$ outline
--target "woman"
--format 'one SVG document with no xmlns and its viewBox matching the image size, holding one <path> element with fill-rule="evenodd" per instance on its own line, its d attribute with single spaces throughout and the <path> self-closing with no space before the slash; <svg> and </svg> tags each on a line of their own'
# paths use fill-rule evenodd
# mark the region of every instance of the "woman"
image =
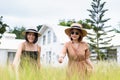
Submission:
<svg viewBox="0 0 120 80">
<path fill-rule="evenodd" d="M 40 36 L 42 35 L 38 33 L 37 30 L 31 28 L 29 29 L 28 29 L 25 31 L 21 33 L 25 36 L 25 41 L 20 44 L 20 46 L 19 46 L 14 59 L 13 63 L 13 67 L 16 68 L 17 68 L 18 62 L 20 59 L 20 65 L 22 68 L 26 66 L 24 65 L 31 64 L 31 66 L 41 67 L 40 66 L 40 56 L 41 48 L 37 43 L 39 35 Z"/>
<path fill-rule="evenodd" d="M 68 65 L 67 74 L 69 77 L 70 79 L 72 76 L 76 76 L 77 73 L 77 78 L 80 80 L 86 80 L 87 77 L 85 76 L 87 75 L 89 71 L 87 70 L 93 69 L 93 66 L 89 58 L 90 57 L 90 53 L 88 44 L 86 42 L 82 41 L 83 37 L 85 37 L 87 35 L 87 31 L 83 29 L 81 24 L 75 23 L 74 22 L 71 26 L 71 28 L 69 28 L 65 29 L 66 36 L 67 35 L 68 35 L 71 41 L 65 43 L 60 55 L 58 60 L 60 64 L 61 63 L 62 63 L 64 58 L 67 52 L 68 58 Z"/>
</svg>

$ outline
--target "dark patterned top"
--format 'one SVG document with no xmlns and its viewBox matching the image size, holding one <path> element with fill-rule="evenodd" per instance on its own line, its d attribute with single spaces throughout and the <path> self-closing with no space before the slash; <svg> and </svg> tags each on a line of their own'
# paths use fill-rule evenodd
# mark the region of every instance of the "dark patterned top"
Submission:
<svg viewBox="0 0 120 80">
<path fill-rule="evenodd" d="M 38 51 L 22 51 L 22 57 L 28 57 L 34 60 L 37 60 L 38 56 Z"/>
<path fill-rule="evenodd" d="M 35 65 L 37 65 L 38 53 L 38 51 L 22 51 L 21 59 L 20 63 L 21 67 L 25 67 L 22 65 L 30 65 L 30 64 L 34 66 Z"/>
</svg>

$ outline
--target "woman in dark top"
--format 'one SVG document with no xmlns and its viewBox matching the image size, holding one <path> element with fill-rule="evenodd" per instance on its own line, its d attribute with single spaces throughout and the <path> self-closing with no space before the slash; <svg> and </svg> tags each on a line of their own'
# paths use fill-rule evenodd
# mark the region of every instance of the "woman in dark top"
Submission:
<svg viewBox="0 0 120 80">
<path fill-rule="evenodd" d="M 33 66 L 36 66 L 37 64 L 37 67 L 40 67 L 40 56 L 41 48 L 37 43 L 39 35 L 40 36 L 42 35 L 38 33 L 37 30 L 30 28 L 31 29 L 27 29 L 27 30 L 21 33 L 24 35 L 25 35 L 25 40 L 27 41 L 22 42 L 18 48 L 18 49 L 15 56 L 13 63 L 13 67 L 17 69 L 19 61 L 20 59 L 20 65 L 22 68 L 26 65 L 29 65 L 25 63 L 28 63 Z"/>
</svg>

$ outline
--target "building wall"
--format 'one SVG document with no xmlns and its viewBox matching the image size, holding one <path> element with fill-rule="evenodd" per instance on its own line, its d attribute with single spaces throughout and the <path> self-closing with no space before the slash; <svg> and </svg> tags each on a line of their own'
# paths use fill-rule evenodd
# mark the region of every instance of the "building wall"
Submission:
<svg viewBox="0 0 120 80">
<path fill-rule="evenodd" d="M 62 49 L 63 45 L 63 44 L 60 43 L 58 38 L 55 33 L 52 29 L 53 28 L 47 28 L 46 30 L 42 35 L 39 40 L 39 44 L 41 47 L 41 63 L 46 65 L 50 64 L 49 65 L 56 66 L 60 65 L 59 66 L 64 64 L 68 61 L 66 60 L 64 61 L 67 61 L 62 64 L 59 64 L 58 61 L 58 57 Z M 46 39 L 42 39 L 44 38 L 45 35 L 46 37 Z"/>
<path fill-rule="evenodd" d="M 0 50 L 0 64 L 1 66 L 5 66 L 7 63 L 7 50 Z"/>
<path fill-rule="evenodd" d="M 10 65 L 13 61 L 15 54 L 16 50 L 12 50 L 4 49 L 0 49 L 0 66 L 3 66 Z"/>
<path fill-rule="evenodd" d="M 118 46 L 117 49 L 117 62 L 120 63 L 120 46 Z"/>
</svg>

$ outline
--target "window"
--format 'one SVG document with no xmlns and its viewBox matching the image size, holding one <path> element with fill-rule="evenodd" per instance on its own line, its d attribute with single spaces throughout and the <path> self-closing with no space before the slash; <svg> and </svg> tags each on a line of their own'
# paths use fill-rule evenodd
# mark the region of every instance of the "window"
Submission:
<svg viewBox="0 0 120 80">
<path fill-rule="evenodd" d="M 53 35 L 53 42 L 56 42 L 57 40 L 57 38 L 54 32 Z"/>
<path fill-rule="evenodd" d="M 15 56 L 15 52 L 8 52 L 8 56 L 7 61 L 8 64 L 12 64 L 13 61 Z"/>
<path fill-rule="evenodd" d="M 52 57 L 53 55 L 52 60 L 53 58 L 52 63 L 54 64 L 56 60 L 59 60 L 57 59 L 56 59 L 56 55 L 54 51 L 53 53 Z"/>
<path fill-rule="evenodd" d="M 51 51 L 49 51 L 49 65 L 51 62 Z"/>
<path fill-rule="evenodd" d="M 51 63 L 51 51 L 47 51 L 46 54 L 46 63 L 49 64 Z"/>
<path fill-rule="evenodd" d="M 117 49 L 108 49 L 107 52 L 107 56 L 108 60 L 115 60 L 116 62 L 117 58 Z"/>
<path fill-rule="evenodd" d="M 51 31 L 48 31 L 48 41 L 47 39 L 48 44 L 51 43 Z"/>
<path fill-rule="evenodd" d="M 46 53 L 46 65 L 48 62 L 48 50 Z"/>
<path fill-rule="evenodd" d="M 43 45 L 45 45 L 46 40 L 46 36 L 44 34 L 43 39 Z"/>
</svg>

